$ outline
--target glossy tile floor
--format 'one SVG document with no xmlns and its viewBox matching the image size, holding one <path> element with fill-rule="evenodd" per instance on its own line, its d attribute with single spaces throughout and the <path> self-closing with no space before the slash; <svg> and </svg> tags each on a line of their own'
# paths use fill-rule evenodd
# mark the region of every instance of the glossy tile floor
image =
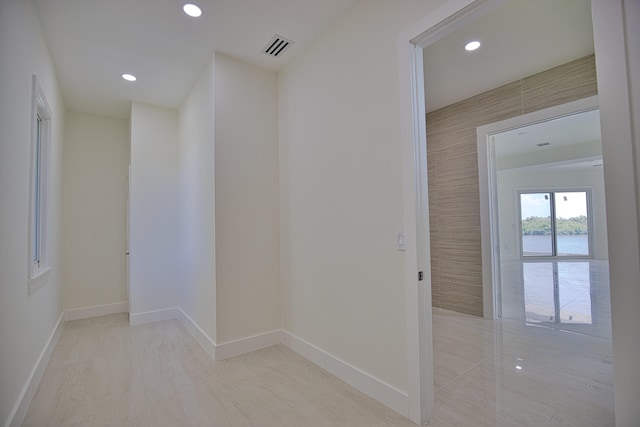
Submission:
<svg viewBox="0 0 640 427">
<path fill-rule="evenodd" d="M 434 426 L 613 426 L 613 374 L 610 323 L 610 306 L 607 262 L 598 261 L 567 263 L 523 263 L 515 261 L 503 264 L 502 278 L 503 318 L 497 321 L 489 321 L 434 308 L 434 338 L 436 397 Z"/>
<path fill-rule="evenodd" d="M 412 423 L 281 345 L 221 361 L 212 361 L 177 320 L 131 327 L 125 314 L 67 322 L 23 424 L 29 426 L 411 426 Z M 534 277 L 548 277 L 548 267 L 516 265 L 507 266 L 503 274 L 504 317 L 496 322 L 433 308 L 435 398 L 435 415 L 429 425 L 437 427 L 526 427 L 531 426 L 600 427 L 613 426 L 613 381 L 606 263 L 587 263 L 589 273 L 559 274 L 565 268 L 582 270 L 585 266 L 552 267 L 552 292 L 533 289 Z M 572 289 L 568 291 L 559 277 L 566 277 Z M 537 281 L 542 288 L 550 283 L 547 279 Z"/>
</svg>

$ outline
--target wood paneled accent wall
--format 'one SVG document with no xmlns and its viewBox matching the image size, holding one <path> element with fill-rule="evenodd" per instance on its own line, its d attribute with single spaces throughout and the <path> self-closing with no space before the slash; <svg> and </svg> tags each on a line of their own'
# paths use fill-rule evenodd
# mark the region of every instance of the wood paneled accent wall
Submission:
<svg viewBox="0 0 640 427">
<path fill-rule="evenodd" d="M 426 114 L 432 278 L 432 296 L 433 306 L 477 316 L 483 316 L 482 266 L 481 249 L 478 164 L 476 128 L 481 126 L 598 94 L 597 87 L 594 54 L 582 58 L 503 86 Z"/>
</svg>

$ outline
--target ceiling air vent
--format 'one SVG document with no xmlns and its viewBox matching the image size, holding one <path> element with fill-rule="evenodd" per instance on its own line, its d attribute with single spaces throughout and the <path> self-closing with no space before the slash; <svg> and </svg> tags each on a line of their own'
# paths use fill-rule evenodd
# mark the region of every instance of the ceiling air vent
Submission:
<svg viewBox="0 0 640 427">
<path fill-rule="evenodd" d="M 543 147 L 552 145 L 548 142 L 542 142 L 544 143 L 541 143 L 535 144 L 539 147 Z"/>
<path fill-rule="evenodd" d="M 269 42 L 261 52 L 264 53 L 275 58 L 277 58 L 285 52 L 294 42 L 276 34 Z"/>
</svg>

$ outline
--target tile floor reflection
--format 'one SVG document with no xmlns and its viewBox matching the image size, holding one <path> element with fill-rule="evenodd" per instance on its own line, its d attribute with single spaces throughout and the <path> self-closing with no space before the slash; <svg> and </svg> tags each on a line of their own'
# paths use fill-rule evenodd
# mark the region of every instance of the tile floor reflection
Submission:
<svg viewBox="0 0 640 427">
<path fill-rule="evenodd" d="M 610 297 L 608 275 L 608 262 L 603 260 L 578 260 L 574 261 L 502 261 L 502 319 L 522 321 L 528 324 L 580 333 L 610 339 L 611 335 L 611 324 Z"/>
<path fill-rule="evenodd" d="M 431 426 L 542 426 L 599 427 L 614 426 L 612 352 L 611 347 L 609 290 L 607 262 L 591 261 L 548 263 L 515 262 L 503 264 L 503 318 L 493 321 L 434 308 L 434 334 L 435 416 Z"/>
</svg>

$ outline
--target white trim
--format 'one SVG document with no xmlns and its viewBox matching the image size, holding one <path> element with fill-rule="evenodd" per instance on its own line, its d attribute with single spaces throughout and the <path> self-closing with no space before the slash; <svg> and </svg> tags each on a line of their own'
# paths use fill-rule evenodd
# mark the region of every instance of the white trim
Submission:
<svg viewBox="0 0 640 427">
<path fill-rule="evenodd" d="M 220 360 L 241 355 L 247 353 L 278 344 L 282 344 L 299 354 L 311 362 L 326 370 L 357 389 L 402 415 L 408 417 L 408 395 L 392 386 L 343 361 L 323 350 L 303 340 L 284 330 L 277 330 L 217 345 L 197 323 L 180 308 L 176 308 L 132 315 L 131 325 L 141 324 L 143 319 L 149 322 L 174 318 L 172 314 L 177 314 L 177 317 L 210 357 L 215 360 Z M 140 316 L 144 316 L 141 320 Z"/>
<path fill-rule="evenodd" d="M 67 310 L 64 311 L 64 321 L 76 320 L 112 314 L 128 312 L 127 302 L 120 302 L 118 303 L 106 304 Z"/>
<path fill-rule="evenodd" d="M 480 126 L 477 130 L 477 150 L 479 177 L 480 211 L 480 218 L 483 294 L 483 311 L 485 319 L 496 319 L 500 311 L 499 297 L 500 293 L 500 274 L 499 237 L 499 224 L 497 216 L 497 188 L 494 157 L 492 153 L 493 146 L 489 142 L 489 135 Z"/>
<path fill-rule="evenodd" d="M 638 281 L 640 269 L 640 142 L 638 133 L 640 93 L 638 89 L 640 84 L 638 55 L 640 43 L 640 6 L 636 0 L 591 0 L 593 22 L 596 68 L 598 83 L 606 201 L 610 283 L 611 289 L 611 314 L 614 367 L 614 390 L 615 422 L 618 427 L 637 426 L 640 418 L 640 372 L 637 365 L 640 355 L 640 313 L 637 308 L 640 301 L 640 287 Z"/>
<path fill-rule="evenodd" d="M 426 117 L 424 95 L 423 49 L 409 43 L 410 65 L 409 75 L 412 125 L 412 146 L 406 145 L 403 150 L 405 165 L 403 169 L 405 182 L 412 179 L 412 184 L 405 184 L 404 194 L 405 204 L 405 225 L 414 238 L 409 246 L 411 255 L 405 258 L 407 318 L 407 355 L 409 395 L 407 416 L 414 422 L 424 424 L 432 417 L 434 400 L 433 388 L 434 378 L 433 373 L 431 277 L 429 217 L 427 172 L 426 131 Z M 417 276 L 421 272 L 424 279 L 420 280 Z"/>
<path fill-rule="evenodd" d="M 205 332 L 200 327 L 197 323 L 180 308 L 178 308 L 180 321 L 210 357 L 215 360 L 216 358 L 216 350 L 217 346 L 214 340 Z"/>
<path fill-rule="evenodd" d="M 485 14 L 507 2 L 507 0 L 451 0 L 442 6 L 437 10 L 429 15 L 413 28 L 419 31 L 413 33 L 415 34 L 410 40 L 410 42 L 423 49 L 469 24 Z"/>
<path fill-rule="evenodd" d="M 498 234 L 499 225 L 497 215 L 497 210 L 491 201 L 496 203 L 497 195 L 494 158 L 491 154 L 493 149 L 490 136 L 495 134 L 524 126 L 543 122 L 557 118 L 571 115 L 581 112 L 593 110 L 598 108 L 598 96 L 593 96 L 560 105 L 514 117 L 509 119 L 477 127 L 477 148 L 479 181 L 481 232 L 483 295 L 483 303 L 484 317 L 488 319 L 496 319 L 499 310 L 497 298 L 499 293 L 500 253 Z"/>
<path fill-rule="evenodd" d="M 515 129 L 524 126 L 545 122 L 557 118 L 574 115 L 574 114 L 598 109 L 598 96 L 596 95 L 563 104 L 521 115 L 497 122 L 481 126 L 477 128 L 477 135 L 484 134 L 493 134 Z"/>
<path fill-rule="evenodd" d="M 180 319 L 180 308 L 168 308 L 166 309 L 156 310 L 152 311 L 137 313 L 130 313 L 130 325 L 133 326 L 160 321 L 175 319 Z"/>
<path fill-rule="evenodd" d="M 47 366 L 64 327 L 63 317 L 64 313 L 61 314 L 51 334 L 32 371 L 4 427 L 20 426 L 24 420 L 26 414 Z"/>
<path fill-rule="evenodd" d="M 215 352 L 215 359 L 220 360 L 232 357 L 257 350 L 275 345 L 282 342 L 282 331 L 279 330 L 269 332 L 217 345 Z"/>
<path fill-rule="evenodd" d="M 283 330 L 281 334 L 283 344 L 300 355 L 329 372 L 350 385 L 404 416 L 408 416 L 408 395 L 392 386 L 349 364 L 321 349 L 303 340 L 288 332 Z"/>
<path fill-rule="evenodd" d="M 313 363 L 328 371 L 342 380 L 404 416 L 408 416 L 408 395 L 390 385 L 343 361 L 323 350 L 307 342 L 284 330 L 277 330 L 225 343 L 218 344 L 201 329 L 195 321 L 180 308 L 139 314 L 135 316 L 163 313 L 171 314 L 174 309 L 178 314 L 178 318 L 186 328 L 212 359 L 219 360 L 237 356 L 281 343 Z M 138 324 L 132 320 L 131 324 Z"/>
<path fill-rule="evenodd" d="M 426 424 L 433 415 L 434 389 L 431 286 L 428 199 L 426 151 L 426 126 L 425 122 L 424 77 L 422 58 L 423 48 L 503 3 L 506 0 L 450 0 L 438 9 L 424 17 L 401 34 L 398 39 L 398 52 L 403 161 L 403 197 L 404 225 L 406 232 L 405 280 L 407 308 L 407 362 L 408 384 L 408 418 L 418 424 Z M 417 271 L 424 271 L 424 281 L 417 282 Z"/>
</svg>

